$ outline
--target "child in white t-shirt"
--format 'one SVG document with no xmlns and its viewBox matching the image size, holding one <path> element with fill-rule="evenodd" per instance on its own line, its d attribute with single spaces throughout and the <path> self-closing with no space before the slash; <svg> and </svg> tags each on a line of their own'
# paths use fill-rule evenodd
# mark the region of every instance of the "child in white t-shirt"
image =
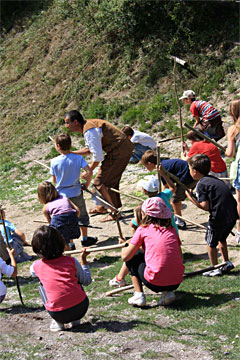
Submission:
<svg viewBox="0 0 240 360">
<path fill-rule="evenodd" d="M 17 267 L 16 262 L 14 256 L 15 251 L 16 250 L 12 249 L 11 250 L 7 248 L 11 262 L 11 265 L 7 265 L 5 261 L 0 257 L 0 303 L 3 301 L 6 295 L 7 291 L 7 289 L 5 285 L 2 280 L 2 274 L 6 275 L 10 277 L 16 277 L 17 275 Z M 0 236 L 2 236 L 1 234 L 0 232 Z"/>
</svg>

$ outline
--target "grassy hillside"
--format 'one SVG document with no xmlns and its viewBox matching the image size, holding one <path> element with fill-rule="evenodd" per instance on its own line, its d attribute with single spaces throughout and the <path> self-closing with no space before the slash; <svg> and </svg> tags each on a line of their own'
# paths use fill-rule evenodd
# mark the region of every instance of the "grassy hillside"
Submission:
<svg viewBox="0 0 240 360">
<path fill-rule="evenodd" d="M 6 1 L 2 1 L 2 29 L 0 75 L 0 118 L 1 122 L 0 137 L 0 167 L 2 180 L 6 176 L 14 182 L 28 171 L 24 162 L 20 161 L 22 155 L 34 145 L 46 142 L 47 136 L 63 130 L 62 123 L 65 111 L 74 108 L 80 109 L 86 118 L 96 117 L 105 118 L 121 126 L 125 123 L 133 124 L 143 130 L 158 132 L 161 137 L 167 134 L 180 132 L 177 125 L 177 104 L 174 93 L 173 62 L 169 56 L 175 55 L 188 61 L 191 69 L 196 73 L 197 77 L 178 65 L 176 83 L 179 94 L 186 88 L 192 88 L 203 98 L 216 101 L 221 98 L 226 99 L 226 105 L 221 111 L 226 112 L 229 94 L 236 95 L 239 87 L 239 47 L 234 43 L 238 41 L 238 26 L 239 4 L 232 1 L 193 1 L 127 0 L 47 0 L 38 2 L 25 2 L 14 11 Z"/>
</svg>

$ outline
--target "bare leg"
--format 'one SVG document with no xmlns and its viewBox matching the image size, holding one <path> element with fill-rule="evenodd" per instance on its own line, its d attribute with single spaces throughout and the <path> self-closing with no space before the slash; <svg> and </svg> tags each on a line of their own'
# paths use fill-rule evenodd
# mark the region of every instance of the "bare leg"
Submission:
<svg viewBox="0 0 240 360">
<path fill-rule="evenodd" d="M 81 236 L 83 237 L 86 237 L 88 235 L 88 231 L 87 227 L 81 226 L 80 227 Z"/>
<path fill-rule="evenodd" d="M 172 204 L 175 215 L 176 214 L 180 216 L 182 216 L 182 212 L 181 211 L 182 207 L 182 203 L 180 200 L 179 202 L 173 203 Z"/>
<path fill-rule="evenodd" d="M 135 292 L 143 292 L 143 289 L 142 284 L 138 277 L 134 276 L 132 276 L 131 279 L 132 279 L 132 283 L 134 287 Z"/>
<path fill-rule="evenodd" d="M 226 241 L 222 243 L 220 241 L 218 245 L 218 246 L 222 256 L 223 260 L 224 261 L 228 261 L 229 259 L 228 254 L 227 243 Z"/>
<path fill-rule="evenodd" d="M 125 278 L 125 277 L 128 273 L 128 269 L 125 263 L 124 262 L 117 276 L 118 280 L 121 280 Z"/>
<path fill-rule="evenodd" d="M 102 183 L 100 187 L 97 187 L 104 198 L 107 202 L 109 202 L 113 207 L 114 205 L 111 198 L 111 197 L 108 191 L 108 188 L 103 184 Z"/>
<path fill-rule="evenodd" d="M 218 253 L 217 248 L 213 248 L 207 245 L 207 249 L 210 261 L 213 266 L 218 264 Z"/>
</svg>

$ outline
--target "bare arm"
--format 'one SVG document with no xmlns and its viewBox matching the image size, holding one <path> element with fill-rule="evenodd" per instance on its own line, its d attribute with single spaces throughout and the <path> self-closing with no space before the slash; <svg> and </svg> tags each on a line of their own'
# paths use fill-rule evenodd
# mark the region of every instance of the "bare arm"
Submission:
<svg viewBox="0 0 240 360">
<path fill-rule="evenodd" d="M 49 224 L 51 220 L 51 218 L 46 208 L 46 205 L 44 205 L 42 211 L 48 222 Z"/>
<path fill-rule="evenodd" d="M 81 178 L 85 180 L 87 182 L 84 184 L 87 189 L 92 179 L 93 173 L 93 169 L 92 169 L 90 164 L 90 166 L 86 165 L 88 166 L 84 167 L 84 172 L 81 174 Z"/>
<path fill-rule="evenodd" d="M 168 187 L 172 192 L 173 193 L 175 193 L 176 189 L 176 187 L 173 182 L 165 173 L 163 169 L 161 163 L 158 169 L 157 167 L 157 170 L 161 177 L 163 177 Z"/>
<path fill-rule="evenodd" d="M 227 133 L 227 148 L 225 152 L 225 156 L 230 157 L 234 157 L 235 155 L 235 136 L 236 136 L 238 132 L 235 126 L 236 125 L 233 125 L 229 127 Z"/>
<path fill-rule="evenodd" d="M 91 154 L 91 153 L 88 147 L 84 147 L 84 148 L 77 150 L 71 152 L 71 153 L 84 156 Z"/>
<path fill-rule="evenodd" d="M 52 181 L 55 185 L 56 183 L 56 176 L 54 175 L 52 175 Z"/>
<path fill-rule="evenodd" d="M 134 255 L 135 255 L 139 248 L 139 247 L 133 244 L 129 244 L 129 246 L 127 247 L 122 249 L 121 256 L 123 261 L 125 262 L 132 259 Z"/>
<path fill-rule="evenodd" d="M 77 217 L 80 217 L 80 211 L 78 207 L 69 199 L 68 199 L 70 204 L 72 208 L 76 210 L 76 213 Z"/>
<path fill-rule="evenodd" d="M 11 265 L 14 269 L 14 273 L 13 271 L 12 277 L 16 277 L 17 275 L 17 265 L 14 257 L 15 251 L 16 250 L 12 249 L 10 250 L 8 247 L 7 250 L 8 251 L 11 262 Z"/>
<path fill-rule="evenodd" d="M 185 193 L 187 197 L 194 205 L 203 210 L 208 211 L 209 211 L 209 201 L 199 202 L 195 199 L 196 198 L 191 197 L 190 193 L 187 191 L 185 191 Z"/>
<path fill-rule="evenodd" d="M 195 128 L 199 123 L 200 121 L 200 117 L 198 116 L 194 116 L 195 120 L 195 123 L 193 127 Z"/>
</svg>

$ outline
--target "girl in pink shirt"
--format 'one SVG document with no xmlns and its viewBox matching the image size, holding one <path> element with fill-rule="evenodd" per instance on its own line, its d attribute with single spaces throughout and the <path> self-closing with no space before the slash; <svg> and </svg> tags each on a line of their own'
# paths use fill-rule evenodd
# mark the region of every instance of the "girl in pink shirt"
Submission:
<svg viewBox="0 0 240 360">
<path fill-rule="evenodd" d="M 157 197 L 153 197 L 146 200 L 142 205 L 143 219 L 130 242 L 129 247 L 122 249 L 122 258 L 126 263 L 132 278 L 132 282 L 134 286 L 134 296 L 127 300 L 129 304 L 139 306 L 145 306 L 146 300 L 143 291 L 142 283 L 154 292 L 162 292 L 162 296 L 158 304 L 161 305 L 168 305 L 175 300 L 175 294 L 172 292 L 178 288 L 183 279 L 184 267 L 182 260 L 180 245 L 180 241 L 175 229 L 171 224 L 171 212 L 161 198 Z M 144 250 L 144 254 L 138 251 L 141 245 Z"/>
<path fill-rule="evenodd" d="M 86 258 L 86 248 L 83 249 L 81 256 L 81 265 L 76 259 L 69 256 L 64 256 L 63 254 L 65 243 L 63 238 L 59 232 L 53 227 L 44 225 L 37 229 L 34 233 L 32 240 L 32 247 L 34 252 L 43 258 L 34 262 L 30 269 L 32 275 L 38 277 L 40 281 L 39 291 L 45 307 L 53 320 L 50 326 L 50 331 L 57 331 L 64 330 L 64 323 L 72 323 L 72 327 L 80 325 L 80 320 L 85 314 L 89 305 L 88 298 L 81 285 L 89 285 L 91 282 L 91 273 Z"/>
</svg>

